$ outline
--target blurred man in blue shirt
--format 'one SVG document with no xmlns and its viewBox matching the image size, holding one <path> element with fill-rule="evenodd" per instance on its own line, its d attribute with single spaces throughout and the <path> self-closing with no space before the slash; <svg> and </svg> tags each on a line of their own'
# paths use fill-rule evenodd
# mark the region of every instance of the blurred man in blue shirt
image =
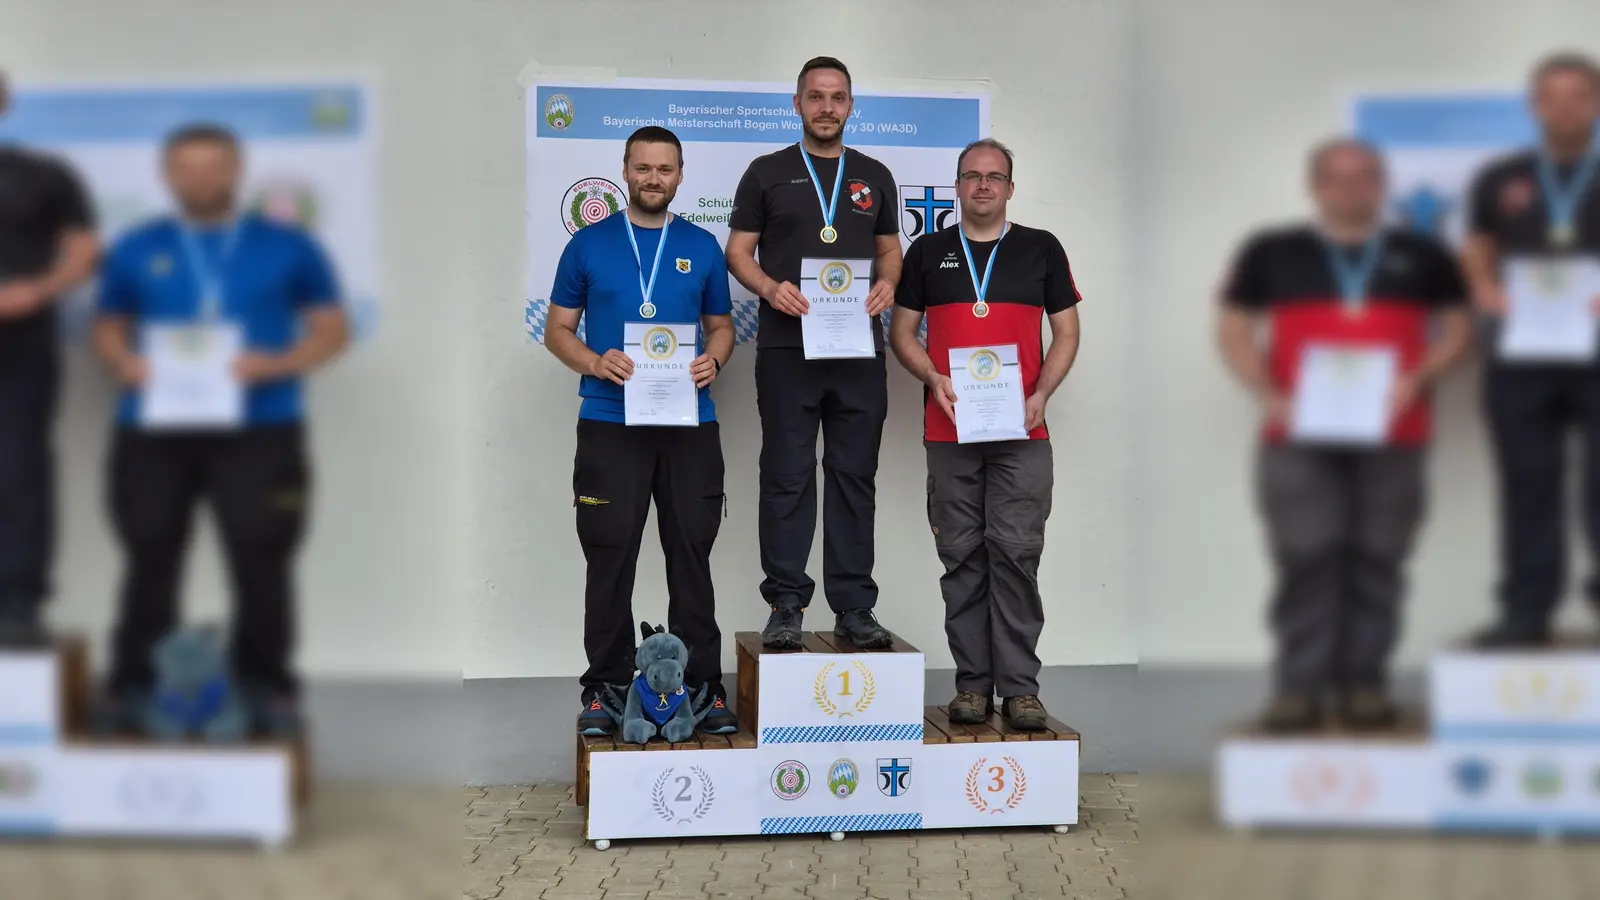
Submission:
<svg viewBox="0 0 1600 900">
<path fill-rule="evenodd" d="M 726 708 L 710 557 L 725 509 L 724 468 L 719 429 L 709 388 L 732 353 L 734 338 L 726 263 L 722 249 L 709 232 L 666 211 L 682 181 L 682 145 L 670 130 L 650 125 L 635 132 L 625 145 L 624 170 L 629 192 L 628 208 L 577 230 L 562 254 L 551 292 L 545 346 L 567 366 L 582 375 L 574 482 L 576 528 L 587 562 L 584 639 L 589 668 L 581 678 L 583 710 L 577 723 L 580 734 L 608 735 L 615 729 L 602 697 L 608 686 L 624 697 L 634 674 L 635 628 L 631 602 L 642 535 L 652 499 L 656 504 L 669 593 L 668 628 L 682 638 L 691 653 L 684 684 L 700 694 L 701 729 L 711 734 L 737 731 L 737 718 Z M 688 370 L 698 394 L 698 423 L 685 427 L 627 424 L 626 385 L 636 366 L 623 347 L 627 323 L 697 325 L 698 348 Z"/>
<path fill-rule="evenodd" d="M 177 623 L 177 591 L 195 504 L 208 499 L 216 516 L 235 594 L 232 667 L 254 713 L 256 733 L 288 738 L 299 732 L 298 681 L 289 669 L 293 640 L 292 561 L 302 536 L 310 490 L 301 377 L 332 359 L 346 345 L 348 329 L 334 270 L 312 237 L 297 229 L 241 212 L 237 206 L 243 155 L 235 135 L 220 127 L 196 124 L 173 133 L 163 149 L 164 174 L 179 211 L 130 230 L 111 247 L 104 266 L 94 338 L 95 351 L 123 385 L 110 460 L 110 506 L 126 561 L 103 728 L 120 729 L 152 682 L 151 649 Z M 207 358 L 219 360 L 214 376 L 206 374 Z"/>
</svg>

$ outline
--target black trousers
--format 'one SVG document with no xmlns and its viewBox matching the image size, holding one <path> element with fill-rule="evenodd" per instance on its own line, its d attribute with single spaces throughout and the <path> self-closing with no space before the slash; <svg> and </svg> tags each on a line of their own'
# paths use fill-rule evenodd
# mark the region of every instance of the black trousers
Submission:
<svg viewBox="0 0 1600 900">
<path fill-rule="evenodd" d="M 1277 640 L 1276 678 L 1278 690 L 1316 696 L 1325 690 L 1380 689 L 1386 686 L 1389 659 L 1399 634 L 1405 583 L 1403 568 L 1425 509 L 1424 458 L 1421 449 L 1396 447 L 1370 450 L 1336 450 L 1280 444 L 1262 447 L 1258 460 L 1257 485 L 1278 575 L 1270 614 Z"/>
<path fill-rule="evenodd" d="M 150 650 L 178 620 L 178 589 L 195 507 L 202 498 L 209 501 L 219 528 L 233 588 L 232 660 L 239 681 L 293 696 L 299 686 L 289 667 L 293 638 L 292 561 L 304 531 L 311 483 L 302 425 L 256 427 L 229 434 L 151 433 L 124 427 L 115 433 L 110 462 L 110 502 L 114 525 L 126 559 L 118 621 L 114 635 L 111 685 L 113 690 L 147 687 L 153 679 Z"/>
<path fill-rule="evenodd" d="M 37 610 L 51 592 L 50 572 L 55 540 L 55 479 L 52 436 L 60 386 L 60 364 L 53 317 L 46 315 L 22 322 L 0 324 L 0 610 Z"/>
<path fill-rule="evenodd" d="M 1600 371 L 1594 367 L 1512 366 L 1490 363 L 1486 368 L 1485 402 L 1500 486 L 1500 538 L 1503 575 L 1497 594 L 1503 617 L 1509 624 L 1539 630 L 1549 626 L 1567 583 L 1567 447 L 1574 430 L 1582 437 L 1582 509 L 1592 564 L 1600 567 Z M 1589 580 L 1586 592 L 1592 601 L 1600 602 L 1600 575 Z"/>
<path fill-rule="evenodd" d="M 720 631 L 717 625 L 710 557 L 725 512 L 724 465 L 717 422 L 692 427 L 628 426 L 618 423 L 579 419 L 573 482 L 577 534 L 587 562 L 583 640 L 589 665 L 580 680 L 585 695 L 603 685 L 627 685 L 633 677 L 639 628 L 631 608 L 638 557 L 652 498 L 655 502 L 669 598 L 667 628 L 682 639 L 691 654 L 684 678 L 689 687 L 722 681 Z"/>
<path fill-rule="evenodd" d="M 874 564 L 875 479 L 888 403 L 885 358 L 881 353 L 871 359 L 806 360 L 802 349 L 758 349 L 756 364 L 757 401 L 761 424 L 759 541 L 764 577 L 760 590 L 769 605 L 790 604 L 808 607 L 816 585 L 806 572 L 817 520 L 816 451 L 819 423 L 824 440 L 824 591 L 833 612 L 874 608 L 879 590 L 872 576 Z"/>
</svg>

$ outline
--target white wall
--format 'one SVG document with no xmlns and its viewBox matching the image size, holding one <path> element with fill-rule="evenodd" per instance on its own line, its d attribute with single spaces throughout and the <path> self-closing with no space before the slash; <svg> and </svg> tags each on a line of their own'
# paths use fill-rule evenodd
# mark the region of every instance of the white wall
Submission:
<svg viewBox="0 0 1600 900">
<path fill-rule="evenodd" d="M 404 22 L 381 0 L 278 0 L 272 3 L 167 0 L 115 3 L 98 0 L 7 0 L 0 16 L 0 60 L 18 87 L 34 81 L 194 80 L 321 77 L 370 78 L 381 92 L 382 164 L 380 188 L 382 319 L 377 337 L 313 383 L 311 400 L 315 457 L 313 527 L 300 568 L 300 666 L 311 676 L 460 676 L 459 607 L 464 503 L 461 488 L 467 441 L 459 395 L 459 258 L 446 243 L 458 233 L 451 157 L 462 138 L 437 115 L 452 108 L 459 94 L 433 60 L 452 58 L 453 47 L 436 41 L 454 19 L 438 4 L 417 2 Z M 119 562 L 103 512 L 104 458 L 110 410 L 110 388 L 80 352 L 72 357 L 60 433 L 63 471 L 60 595 L 51 612 L 58 627 L 89 632 L 100 650 L 110 627 Z M 227 597 L 214 538 L 208 528 L 196 549 L 186 585 L 188 614 L 209 617 L 225 614 Z M 514 182 L 505 201 L 515 215 Z"/>
<path fill-rule="evenodd" d="M 992 131 L 1018 154 L 1015 220 L 1056 231 L 1068 249 L 1085 295 L 1083 348 L 1076 368 L 1050 407 L 1058 468 L 1055 504 L 1041 576 L 1049 618 L 1040 652 L 1047 664 L 1133 663 L 1136 650 L 1129 579 L 1128 426 L 1123 411 L 1129 291 L 1124 73 L 1129 39 L 1126 4 L 1102 0 L 977 4 L 941 0 L 862 2 L 533 3 L 489 0 L 471 5 L 465 81 L 457 98 L 468 128 L 459 188 L 471 213 L 465 300 L 469 305 L 468 402 L 472 509 L 467 677 L 576 676 L 585 665 L 581 642 L 583 563 L 570 512 L 577 379 L 523 335 L 523 105 L 516 77 L 527 65 L 601 67 L 621 76 L 787 81 L 814 54 L 836 55 L 850 65 L 858 89 L 892 88 L 910 79 L 983 80 L 992 92 Z M 891 407 L 879 476 L 878 563 L 881 620 L 928 653 L 930 666 L 951 666 L 943 635 L 937 561 L 925 516 L 925 464 L 920 442 L 920 399 L 916 383 L 891 362 Z M 752 347 L 740 346 L 714 389 L 724 438 L 730 508 L 713 559 L 728 672 L 733 631 L 758 630 L 765 621 L 756 535 L 758 427 L 754 404 Z M 634 618 L 664 621 L 663 563 L 651 523 L 640 559 Z M 833 623 L 819 589 L 807 627 L 829 629 Z M 820 532 L 810 569 L 820 583 Z"/>
<path fill-rule="evenodd" d="M 1138 382 L 1140 470 L 1138 493 L 1141 615 L 1137 640 L 1142 663 L 1260 663 L 1270 658 L 1265 613 L 1269 584 L 1261 529 L 1252 502 L 1249 461 L 1255 409 L 1225 373 L 1213 346 L 1211 292 L 1240 236 L 1258 224 L 1308 213 L 1301 188 L 1305 149 L 1343 126 L 1348 95 L 1361 88 L 1519 87 L 1533 59 L 1571 43 L 1600 52 L 1600 5 L 1576 0 L 1534 0 L 1510 4 L 1488 0 L 1289 0 L 1144 0 L 1138 8 L 1137 160 L 1140 280 L 1137 325 L 1144 368 Z M 1411 664 L 1491 617 L 1496 558 L 1494 493 L 1475 368 L 1458 372 L 1442 390 L 1441 418 L 1430 466 L 1431 513 L 1418 545 L 1400 659 Z M 1592 621 L 1573 596 L 1566 610 L 1568 622 Z M 1574 556 L 1574 584 L 1590 570 L 1581 556 Z"/>
</svg>

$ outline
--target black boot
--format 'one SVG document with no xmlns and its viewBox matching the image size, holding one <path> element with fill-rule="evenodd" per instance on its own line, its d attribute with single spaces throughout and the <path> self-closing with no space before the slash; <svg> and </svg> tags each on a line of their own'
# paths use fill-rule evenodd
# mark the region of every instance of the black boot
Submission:
<svg viewBox="0 0 1600 900">
<path fill-rule="evenodd" d="M 860 649 L 869 650 L 887 649 L 891 646 L 893 638 L 889 631 L 879 624 L 870 610 L 860 609 L 847 611 L 837 617 L 833 636 L 850 642 Z"/>
<path fill-rule="evenodd" d="M 1474 635 L 1471 644 L 1478 649 L 1493 650 L 1544 649 L 1551 645 L 1551 635 L 1548 628 L 1524 624 L 1506 620 L 1502 620 Z"/>
<path fill-rule="evenodd" d="M 38 604 L 18 597 L 0 597 L 0 647 L 19 649 L 42 649 L 48 646 L 49 640 L 40 622 Z"/>
<path fill-rule="evenodd" d="M 802 645 L 802 635 L 803 609 L 795 604 L 779 604 L 771 607 L 772 612 L 762 634 L 763 645 L 768 648 L 783 650 L 798 650 Z"/>
</svg>

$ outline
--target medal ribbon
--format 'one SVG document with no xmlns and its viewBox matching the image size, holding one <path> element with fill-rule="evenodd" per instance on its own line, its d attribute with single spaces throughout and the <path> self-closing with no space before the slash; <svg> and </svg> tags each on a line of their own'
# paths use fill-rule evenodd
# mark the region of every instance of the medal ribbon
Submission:
<svg viewBox="0 0 1600 900">
<path fill-rule="evenodd" d="M 963 226 L 958 226 L 961 241 L 967 264 L 969 275 L 973 284 L 978 305 L 986 305 L 986 295 L 1001 241 L 1009 229 L 1009 222 L 1005 222 L 1003 226 L 1001 235 L 987 261 L 984 273 L 980 282 L 974 265 L 969 243 Z"/>
<path fill-rule="evenodd" d="M 1573 227 L 1576 207 L 1600 166 L 1600 151 L 1590 150 L 1579 163 L 1571 182 L 1564 186 L 1559 183 L 1554 162 L 1546 151 L 1540 153 L 1538 171 L 1544 196 L 1549 209 L 1551 224 L 1556 229 L 1569 230 Z"/>
<path fill-rule="evenodd" d="M 628 235 L 639 270 L 639 279 L 643 301 L 640 314 L 645 307 L 651 305 L 653 290 L 660 267 L 672 215 L 668 213 L 662 229 L 648 283 L 646 282 L 640 252 L 631 221 L 624 213 L 624 220 Z"/>
<path fill-rule="evenodd" d="M 1351 310 L 1359 308 L 1365 299 L 1372 276 L 1383 254 L 1385 238 L 1380 228 L 1372 234 L 1365 243 L 1359 260 L 1353 267 L 1341 251 L 1329 241 L 1324 238 L 1324 245 L 1329 262 L 1339 286 L 1345 308 Z"/>
<path fill-rule="evenodd" d="M 190 273 L 199 296 L 201 319 L 210 322 L 221 316 L 223 278 L 237 249 L 243 228 L 243 219 L 236 217 L 223 237 L 220 260 L 220 270 L 211 267 L 202 252 L 196 228 L 184 222 L 179 226 L 183 248 Z"/>
<path fill-rule="evenodd" d="M 831 202 L 824 197 L 818 176 L 809 154 L 805 149 L 802 142 L 800 147 L 803 159 L 810 175 L 813 185 L 818 197 L 826 227 L 831 227 L 835 217 L 842 182 L 844 166 L 844 151 L 842 147 Z"/>
</svg>

